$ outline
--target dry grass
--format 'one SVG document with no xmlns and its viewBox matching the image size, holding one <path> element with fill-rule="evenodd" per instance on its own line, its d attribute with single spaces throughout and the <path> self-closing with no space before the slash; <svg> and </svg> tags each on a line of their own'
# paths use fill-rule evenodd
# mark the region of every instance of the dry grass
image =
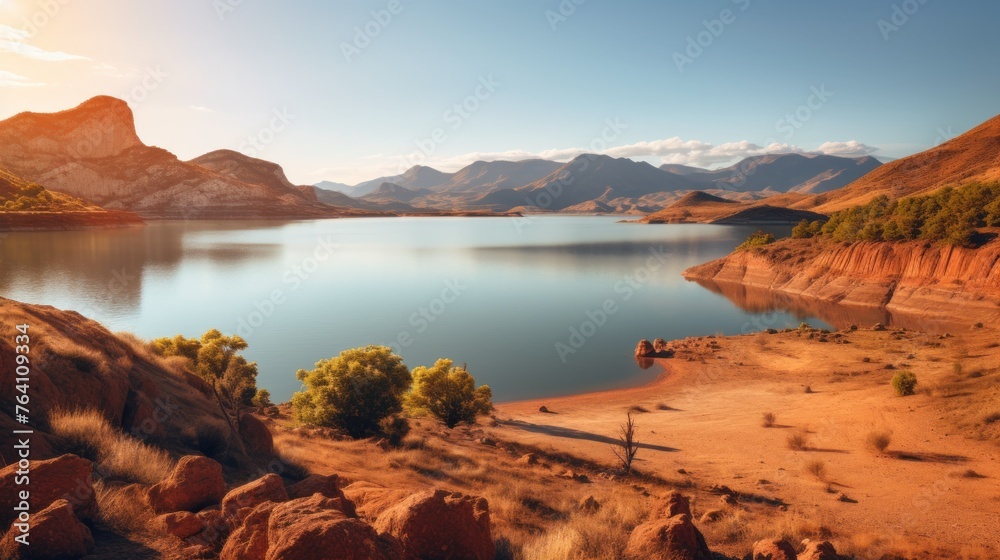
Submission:
<svg viewBox="0 0 1000 560">
<path fill-rule="evenodd" d="M 868 448 L 880 454 L 885 452 L 891 442 L 892 436 L 892 432 L 889 430 L 877 430 L 869 433 L 865 439 L 865 443 Z"/>
<path fill-rule="evenodd" d="M 806 538 L 815 539 L 829 539 L 833 533 L 820 518 L 807 517 L 800 513 L 792 511 L 784 512 L 774 512 L 766 510 L 750 510 L 736 509 L 716 522 L 708 525 L 700 525 L 709 543 L 740 544 L 749 547 L 755 542 L 767 538 L 781 538 L 796 543 Z"/>
<path fill-rule="evenodd" d="M 98 472 L 104 477 L 130 482 L 153 484 L 165 478 L 173 467 L 173 462 L 165 451 L 149 445 L 122 433 L 111 426 L 105 417 L 96 410 L 84 410 L 80 411 L 55 411 L 49 418 L 52 433 L 64 439 L 67 450 L 94 461 Z"/>
<path fill-rule="evenodd" d="M 773 427 L 777 419 L 776 414 L 772 412 L 763 413 L 761 425 L 766 428 Z"/>
<path fill-rule="evenodd" d="M 631 530 L 648 516 L 648 502 L 637 495 L 625 493 L 597 500 L 603 505 L 597 512 L 590 514 L 575 512 L 567 519 L 524 545 L 521 556 L 522 560 L 613 560 L 621 558 Z"/>
<path fill-rule="evenodd" d="M 97 503 L 97 520 L 119 534 L 128 535 L 146 534 L 150 530 L 150 526 L 153 516 L 152 512 L 143 500 L 137 498 L 135 490 L 126 486 L 113 486 L 102 480 L 97 480 L 94 484 L 95 495 Z"/>
</svg>

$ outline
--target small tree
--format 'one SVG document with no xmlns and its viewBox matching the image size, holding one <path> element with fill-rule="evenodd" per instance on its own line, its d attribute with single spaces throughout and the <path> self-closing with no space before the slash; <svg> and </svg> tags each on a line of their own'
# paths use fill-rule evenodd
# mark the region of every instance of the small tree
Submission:
<svg viewBox="0 0 1000 560">
<path fill-rule="evenodd" d="M 266 389 L 259 389 L 253 398 L 252 403 L 255 407 L 260 408 L 264 408 L 272 406 L 273 404 L 270 399 L 270 392 Z"/>
<path fill-rule="evenodd" d="M 179 335 L 172 338 L 162 338 L 153 340 L 150 345 L 154 352 L 162 356 L 180 356 L 189 359 L 188 369 L 206 381 L 212 387 L 214 396 L 234 436 L 239 436 L 239 427 L 243 414 L 254 406 L 253 400 L 258 391 L 256 381 L 258 371 L 256 363 L 249 362 L 239 353 L 249 346 L 240 336 L 226 336 L 216 329 L 208 330 L 200 339 L 189 339 Z M 242 441 L 237 437 L 237 441 L 242 451 Z"/>
<path fill-rule="evenodd" d="M 451 359 L 438 359 L 432 368 L 418 367 L 413 370 L 413 388 L 407 396 L 406 404 L 411 410 L 428 412 L 445 423 L 448 428 L 453 428 L 460 423 L 474 423 L 477 416 L 489 414 L 492 410 L 492 390 L 486 385 L 476 388 L 474 379 L 464 367 L 454 367 Z"/>
<path fill-rule="evenodd" d="M 293 411 L 298 421 L 313 425 L 342 428 L 353 438 L 360 438 L 379 433 L 379 421 L 402 411 L 403 395 L 412 383 L 411 374 L 398 355 L 393 354 L 391 348 L 383 346 L 369 346 L 344 351 L 339 356 L 317 362 L 313 370 L 299 370 L 296 375 L 305 386 L 305 390 L 295 393 L 292 399 Z"/>
<path fill-rule="evenodd" d="M 896 392 L 901 396 L 909 396 L 915 394 L 915 389 L 917 385 L 917 378 L 915 374 L 909 371 L 900 371 L 893 376 L 891 383 Z"/>
<path fill-rule="evenodd" d="M 622 424 L 619 429 L 618 441 L 612 445 L 612 450 L 626 476 L 632 473 L 632 465 L 638 450 L 638 442 L 636 438 L 636 425 L 631 413 L 628 413 L 626 423 Z"/>
</svg>

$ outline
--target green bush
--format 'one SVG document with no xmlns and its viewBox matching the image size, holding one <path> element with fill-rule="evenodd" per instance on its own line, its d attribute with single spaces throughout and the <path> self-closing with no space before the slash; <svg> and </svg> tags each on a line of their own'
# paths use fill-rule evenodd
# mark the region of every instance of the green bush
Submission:
<svg viewBox="0 0 1000 560">
<path fill-rule="evenodd" d="M 759 247 L 774 243 L 775 237 L 773 234 L 762 231 L 757 231 L 749 236 L 742 244 L 737 247 L 737 250 L 745 250 L 757 247 Z"/>
<path fill-rule="evenodd" d="M 266 389 L 259 389 L 256 393 L 252 400 L 252 405 L 258 408 L 263 408 L 271 406 L 273 404 L 270 399 L 270 392 Z"/>
<path fill-rule="evenodd" d="M 909 371 L 901 371 L 896 373 L 892 379 L 891 383 L 896 392 L 901 396 L 907 396 L 915 394 L 915 390 L 918 382 L 915 374 Z"/>
<path fill-rule="evenodd" d="M 839 242 L 874 241 L 900 241 L 919 240 L 938 241 L 959 246 L 972 246 L 977 228 L 1000 226 L 1000 183 L 974 183 L 958 188 L 943 188 L 935 194 L 891 200 L 883 194 L 865 205 L 850 208 L 834 213 L 822 228 L 821 234 Z M 801 224 L 795 228 L 802 234 Z"/>
<path fill-rule="evenodd" d="M 800 223 L 795 226 L 792 231 L 791 237 L 795 239 L 806 239 L 815 237 L 821 234 L 824 222 L 818 220 L 810 222 L 809 220 L 803 219 Z"/>
<path fill-rule="evenodd" d="M 296 375 L 306 388 L 292 397 L 293 411 L 297 420 L 305 424 L 341 428 L 354 438 L 365 437 L 379 433 L 381 420 L 402 411 L 403 396 L 412 383 L 411 374 L 398 355 L 393 354 L 391 348 L 382 346 L 369 346 L 343 351 L 339 356 L 317 362 L 313 371 L 299 370 Z"/>
<path fill-rule="evenodd" d="M 488 414 L 492 409 L 492 390 L 486 385 L 475 388 L 475 380 L 464 367 L 453 367 L 453 361 L 446 359 L 440 359 L 431 367 L 416 367 L 413 372 L 414 387 L 407 397 L 407 407 L 415 411 L 425 411 L 442 420 L 450 429 L 462 422 L 474 423 L 477 416 Z"/>
</svg>

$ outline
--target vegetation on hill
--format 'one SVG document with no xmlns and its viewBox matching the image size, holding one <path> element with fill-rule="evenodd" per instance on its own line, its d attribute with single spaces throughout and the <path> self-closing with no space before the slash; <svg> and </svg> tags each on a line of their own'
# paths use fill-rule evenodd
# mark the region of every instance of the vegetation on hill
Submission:
<svg viewBox="0 0 1000 560">
<path fill-rule="evenodd" d="M 81 211 L 93 209 L 77 199 L 64 194 L 52 192 L 39 185 L 22 179 L 0 168 L 0 212 L 42 212 L 65 211 Z"/>
<path fill-rule="evenodd" d="M 775 237 L 773 234 L 762 231 L 757 231 L 749 236 L 744 242 L 737 247 L 737 250 L 745 250 L 768 245 L 775 242 Z"/>
<path fill-rule="evenodd" d="M 839 242 L 874 241 L 904 241 L 917 240 L 938 241 L 957 246 L 973 246 L 977 228 L 1000 226 L 1000 183 L 973 183 L 960 188 L 947 187 L 931 195 L 909 197 L 893 200 L 884 195 L 877 197 L 867 204 L 836 212 L 825 223 L 804 221 L 794 227 L 792 238 L 809 238 L 822 235 Z"/>
<path fill-rule="evenodd" d="M 412 391 L 407 395 L 407 406 L 412 410 L 429 412 L 451 428 L 463 422 L 473 424 L 478 416 L 489 414 L 492 410 L 492 392 L 489 386 L 484 385 L 476 388 L 474 379 L 464 367 L 453 367 L 452 360 L 440 359 L 431 367 L 417 367 L 412 371 L 413 383 Z"/>
<path fill-rule="evenodd" d="M 249 362 L 239 354 L 249 346 L 240 336 L 226 336 L 216 329 L 208 330 L 200 339 L 178 335 L 172 338 L 160 338 L 152 341 L 150 347 L 157 354 L 164 357 L 179 357 L 185 360 L 186 369 L 206 382 L 212 389 L 215 398 L 225 413 L 225 417 L 233 434 L 238 436 L 241 417 L 255 405 L 254 399 L 259 396 L 256 381 L 258 372 L 257 363 Z"/>
</svg>

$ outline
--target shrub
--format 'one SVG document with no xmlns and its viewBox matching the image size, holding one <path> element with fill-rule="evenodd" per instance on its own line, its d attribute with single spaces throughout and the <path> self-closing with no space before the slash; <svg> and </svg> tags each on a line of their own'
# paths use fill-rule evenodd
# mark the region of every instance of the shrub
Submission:
<svg viewBox="0 0 1000 560">
<path fill-rule="evenodd" d="M 225 419 L 234 435 L 239 433 L 238 427 L 243 414 L 254 405 L 253 401 L 258 392 L 256 381 L 258 371 L 256 363 L 249 362 L 239 353 L 249 346 L 240 336 L 226 336 L 216 329 L 212 329 L 203 334 L 200 339 L 188 339 L 181 335 L 170 338 L 161 338 L 151 341 L 150 346 L 154 353 L 162 357 L 179 357 L 187 360 L 187 369 L 202 378 L 212 386 L 215 398 L 225 413 Z M 242 441 L 237 437 L 236 442 Z"/>
<path fill-rule="evenodd" d="M 792 231 L 791 237 L 795 239 L 806 239 L 814 237 L 820 234 L 822 230 L 823 222 L 818 220 L 810 222 L 809 220 L 803 219 L 800 223 L 795 226 Z"/>
<path fill-rule="evenodd" d="M 259 389 L 256 393 L 252 400 L 252 405 L 258 408 L 263 408 L 268 407 L 273 405 L 270 399 L 270 392 L 266 389 Z"/>
<path fill-rule="evenodd" d="M 402 443 L 404 439 L 409 433 L 411 429 L 409 422 L 404 416 L 391 416 L 380 421 L 380 432 L 388 441 L 393 447 L 399 447 Z"/>
<path fill-rule="evenodd" d="M 292 399 L 293 412 L 298 421 L 310 425 L 341 428 L 354 438 L 364 437 L 378 432 L 380 420 L 402 411 L 403 395 L 413 382 L 411 375 L 399 356 L 392 353 L 391 348 L 383 346 L 368 346 L 344 351 L 339 356 L 317 362 L 313 371 L 299 370 L 296 375 L 306 389 L 295 394 Z"/>
<path fill-rule="evenodd" d="M 776 421 L 776 415 L 772 412 L 767 412 L 762 415 L 762 426 L 766 428 L 773 427 Z"/>
<path fill-rule="evenodd" d="M 868 434 L 865 441 L 869 448 L 879 453 L 883 453 L 888 447 L 891 442 L 892 432 L 887 430 L 883 430 L 881 431 L 873 431 Z"/>
<path fill-rule="evenodd" d="M 445 423 L 451 429 L 460 423 L 474 423 L 478 415 L 487 415 L 492 409 L 492 390 L 486 385 L 475 388 L 475 380 L 464 367 L 452 367 L 453 361 L 446 359 L 438 359 L 432 368 L 418 367 L 413 370 L 413 387 L 406 399 L 406 405 L 411 410 L 428 412 Z"/>
<path fill-rule="evenodd" d="M 787 439 L 787 444 L 790 449 L 800 451 L 804 450 L 808 448 L 808 433 L 804 430 L 799 430 L 789 435 Z"/>
<path fill-rule="evenodd" d="M 628 413 L 626 422 L 620 426 L 618 440 L 612 446 L 612 450 L 623 472 L 627 477 L 632 471 L 632 465 L 638 450 L 638 442 L 636 438 L 637 428 L 630 412 Z"/>
<path fill-rule="evenodd" d="M 805 471 L 816 478 L 817 480 L 824 481 L 827 475 L 827 471 L 825 463 L 820 460 L 814 460 L 806 464 Z"/>
<path fill-rule="evenodd" d="M 892 386 L 900 396 L 909 396 L 915 394 L 915 390 L 917 385 L 917 379 L 916 375 L 909 371 L 903 371 L 898 372 L 894 375 L 891 381 Z"/>
<path fill-rule="evenodd" d="M 775 242 L 775 237 L 773 234 L 762 231 L 757 231 L 749 236 L 744 242 L 737 247 L 737 250 L 745 250 L 768 245 Z"/>
</svg>

